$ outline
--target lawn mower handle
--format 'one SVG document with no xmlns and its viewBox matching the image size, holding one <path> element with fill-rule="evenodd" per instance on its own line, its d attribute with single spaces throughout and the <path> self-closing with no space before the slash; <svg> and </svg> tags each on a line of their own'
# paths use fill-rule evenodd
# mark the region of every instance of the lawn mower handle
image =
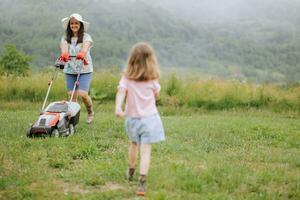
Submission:
<svg viewBox="0 0 300 200">
<path fill-rule="evenodd" d="M 41 111 L 42 112 L 43 112 L 48 98 L 53 82 L 57 77 L 58 71 L 59 68 L 56 68 L 53 74 L 51 79 L 48 83 L 48 87 L 45 99 L 44 100 L 43 105 Z"/>
<path fill-rule="evenodd" d="M 54 66 L 57 68 L 61 69 L 65 69 L 64 68 L 66 62 L 62 60 L 61 60 L 59 57 L 56 61 Z M 85 58 L 82 60 L 84 65 L 88 65 L 88 62 Z M 71 58 L 75 58 L 78 56 L 68 56 L 70 57 L 69 60 L 71 60 Z"/>
</svg>

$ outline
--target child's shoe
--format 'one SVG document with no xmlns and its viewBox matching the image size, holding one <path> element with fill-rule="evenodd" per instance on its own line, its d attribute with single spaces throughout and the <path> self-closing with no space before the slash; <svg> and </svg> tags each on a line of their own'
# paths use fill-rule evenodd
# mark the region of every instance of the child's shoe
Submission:
<svg viewBox="0 0 300 200">
<path fill-rule="evenodd" d="M 138 188 L 136 194 L 140 196 L 145 196 L 146 192 L 146 180 L 145 179 L 143 180 L 139 180 L 139 183 Z"/>
</svg>

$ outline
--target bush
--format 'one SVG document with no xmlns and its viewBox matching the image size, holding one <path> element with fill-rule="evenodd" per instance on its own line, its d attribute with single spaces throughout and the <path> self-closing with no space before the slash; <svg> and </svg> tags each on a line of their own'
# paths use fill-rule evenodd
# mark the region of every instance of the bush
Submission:
<svg viewBox="0 0 300 200">
<path fill-rule="evenodd" d="M 182 85 L 181 81 L 177 78 L 175 74 L 173 74 L 169 77 L 171 78 L 168 78 L 166 87 L 166 91 L 167 95 L 172 96 L 173 96 L 177 95 L 180 91 L 181 85 Z"/>
<path fill-rule="evenodd" d="M 28 56 L 17 50 L 15 46 L 11 44 L 6 44 L 4 53 L 0 59 L 0 71 L 1 75 L 4 75 L 27 76 L 29 72 L 29 63 L 32 59 L 32 57 Z"/>
</svg>

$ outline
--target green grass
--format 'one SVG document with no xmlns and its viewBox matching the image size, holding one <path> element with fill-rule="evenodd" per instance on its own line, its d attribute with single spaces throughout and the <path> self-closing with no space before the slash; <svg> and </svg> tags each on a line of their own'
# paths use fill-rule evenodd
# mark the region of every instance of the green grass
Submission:
<svg viewBox="0 0 300 200">
<path fill-rule="evenodd" d="M 84 123 L 86 113 L 83 108 L 76 135 L 66 138 L 29 139 L 24 136 L 29 125 L 37 119 L 41 104 L 7 102 L 1 105 L 0 120 L 0 199 L 135 199 L 179 200 L 218 199 L 300 199 L 300 118 L 298 113 L 274 113 L 259 110 L 217 111 L 212 112 L 182 108 L 178 109 L 165 107 L 159 107 L 165 128 L 167 140 L 162 143 L 154 145 L 148 183 L 148 193 L 146 198 L 140 198 L 135 196 L 136 182 L 130 184 L 123 178 L 126 170 L 128 141 L 124 132 L 123 121 L 113 116 L 113 103 L 99 104 L 95 106 L 95 122 L 90 125 Z"/>
</svg>

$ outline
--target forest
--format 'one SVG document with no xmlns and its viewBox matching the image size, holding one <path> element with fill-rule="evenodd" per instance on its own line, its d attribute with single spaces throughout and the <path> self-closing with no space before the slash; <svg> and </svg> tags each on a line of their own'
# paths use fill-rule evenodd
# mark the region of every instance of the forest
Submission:
<svg viewBox="0 0 300 200">
<path fill-rule="evenodd" d="M 2 0 L 0 10 L 2 14 L 0 22 L 0 56 L 3 52 L 5 44 L 13 44 L 19 50 L 32 57 L 31 66 L 31 71 L 39 71 L 53 64 L 55 60 L 59 55 L 59 42 L 64 33 L 60 20 L 75 12 L 79 13 L 92 24 L 89 33 L 93 36 L 94 44 L 92 54 L 96 69 L 115 67 L 124 68 L 128 53 L 132 45 L 139 41 L 146 41 L 152 44 L 157 53 L 159 62 L 163 69 L 179 69 L 198 73 L 210 78 L 227 79 L 236 79 L 249 82 L 263 83 L 268 82 L 282 84 L 299 82 L 300 72 L 300 28 L 299 23 L 300 15 L 298 11 L 300 7 L 300 0 L 287 1 L 282 0 L 270 1 L 231 0 L 226 3 L 204 0 L 199 1 L 191 0 L 160 1 L 126 0 L 89 0 L 83 1 L 61 0 L 46 0 L 42 1 L 28 0 Z"/>
</svg>

